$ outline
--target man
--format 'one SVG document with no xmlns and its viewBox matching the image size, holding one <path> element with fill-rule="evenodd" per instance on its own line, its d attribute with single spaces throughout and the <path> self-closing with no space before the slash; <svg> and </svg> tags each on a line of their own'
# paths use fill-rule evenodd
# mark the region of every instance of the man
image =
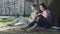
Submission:
<svg viewBox="0 0 60 34">
<path fill-rule="evenodd" d="M 8 24 L 8 26 L 11 26 L 17 23 L 17 22 L 21 22 L 27 26 L 28 25 L 33 21 L 35 20 L 38 10 L 37 12 L 37 6 L 34 4 L 31 5 L 32 12 L 30 16 L 30 19 L 27 19 L 22 16 L 20 16 L 14 20 L 11 24 Z M 30 20 L 30 21 L 29 22 L 29 20 Z"/>
</svg>

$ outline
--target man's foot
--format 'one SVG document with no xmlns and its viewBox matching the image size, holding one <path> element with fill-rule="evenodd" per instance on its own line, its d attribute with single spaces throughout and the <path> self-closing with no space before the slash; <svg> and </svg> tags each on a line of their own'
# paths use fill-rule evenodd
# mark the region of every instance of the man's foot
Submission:
<svg viewBox="0 0 60 34">
<path fill-rule="evenodd" d="M 7 26 L 12 26 L 10 27 L 14 26 L 11 24 L 7 24 Z"/>
</svg>

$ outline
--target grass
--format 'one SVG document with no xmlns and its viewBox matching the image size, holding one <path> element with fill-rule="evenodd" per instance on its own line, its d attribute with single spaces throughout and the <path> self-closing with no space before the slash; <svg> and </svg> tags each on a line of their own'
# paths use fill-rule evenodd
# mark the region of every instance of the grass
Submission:
<svg viewBox="0 0 60 34">
<path fill-rule="evenodd" d="M 5 18 L 0 20 L 0 22 L 10 22 L 14 20 L 15 19 L 17 18 L 15 16 L 14 18 L 12 17 L 8 18 Z"/>
<path fill-rule="evenodd" d="M 5 18 L 0 20 L 0 22 L 10 22 L 16 19 L 16 17 L 11 17 L 9 18 Z M 29 18 L 29 16 L 25 16 L 25 18 Z"/>
<path fill-rule="evenodd" d="M 7 32 L 1 32 L 0 30 L 0 34 L 60 34 L 60 30 L 59 32 L 53 32 L 46 30 L 48 31 L 42 31 L 40 28 L 40 31 L 36 31 L 35 33 L 35 31 L 29 32 L 27 32 L 19 30 L 17 29 L 21 29 L 19 27 L 21 26 L 17 27 L 16 30 L 15 32 L 15 30 Z M 10 22 L 16 19 L 16 17 L 12 18 L 14 17 L 9 17 L 11 18 L 7 18 L 0 20 L 0 22 Z M 25 16 L 25 18 L 29 18 L 29 16 Z"/>
<path fill-rule="evenodd" d="M 31 18 L 29 16 L 25 16 L 25 18 Z"/>
</svg>

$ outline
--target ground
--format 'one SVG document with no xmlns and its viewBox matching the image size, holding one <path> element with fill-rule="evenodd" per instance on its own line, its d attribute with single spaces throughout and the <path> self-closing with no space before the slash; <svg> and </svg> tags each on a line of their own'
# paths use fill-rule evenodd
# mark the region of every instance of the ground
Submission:
<svg viewBox="0 0 60 34">
<path fill-rule="evenodd" d="M 21 30 L 21 27 L 26 27 L 23 25 L 18 25 L 10 27 L 8 26 L 0 26 L 0 34 L 60 34 L 60 32 L 52 32 L 48 30 L 45 30 L 33 31 L 28 32 Z M 3 24 L 1 23 L 0 23 L 1 25 Z"/>
<path fill-rule="evenodd" d="M 23 30 L 21 30 L 22 27 L 25 27 L 25 25 L 21 25 L 22 23 L 19 22 L 19 23 L 15 24 L 16 26 L 12 26 L 12 27 L 6 26 L 7 23 L 8 23 L 16 18 L 10 18 L 10 17 L 6 19 L 2 19 L 2 20 L 0 20 L 1 23 L 0 23 L 0 34 L 60 34 L 59 30 L 58 32 L 52 32 L 48 30 L 39 29 L 39 31 L 35 31 L 35 30 L 29 31 L 29 32 L 23 31 Z M 20 23 L 20 24 L 19 23 Z"/>
</svg>

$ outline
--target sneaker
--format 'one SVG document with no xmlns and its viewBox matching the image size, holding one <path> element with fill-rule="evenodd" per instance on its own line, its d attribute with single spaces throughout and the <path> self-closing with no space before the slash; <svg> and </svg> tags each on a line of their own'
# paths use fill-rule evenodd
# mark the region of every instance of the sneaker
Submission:
<svg viewBox="0 0 60 34">
<path fill-rule="evenodd" d="M 7 26 L 12 26 L 10 27 L 14 26 L 11 24 L 7 24 Z"/>
</svg>

